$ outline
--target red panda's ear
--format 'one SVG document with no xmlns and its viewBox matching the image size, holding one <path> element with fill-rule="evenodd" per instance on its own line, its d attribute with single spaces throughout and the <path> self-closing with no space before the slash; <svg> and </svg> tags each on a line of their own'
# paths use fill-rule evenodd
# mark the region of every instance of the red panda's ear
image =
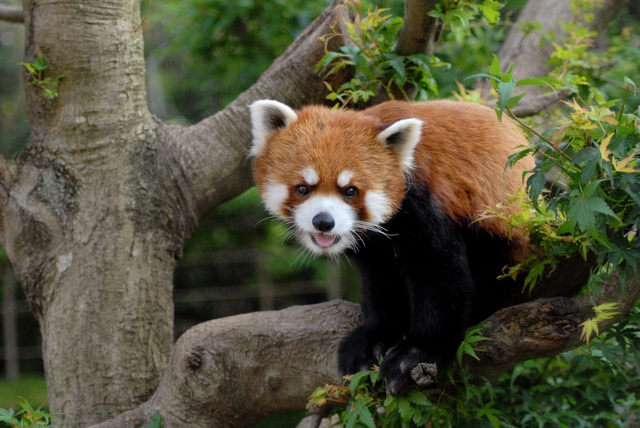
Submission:
<svg viewBox="0 0 640 428">
<path fill-rule="evenodd" d="M 378 134 L 377 139 L 382 143 L 390 147 L 398 153 L 402 166 L 405 171 L 410 171 L 413 167 L 413 154 L 416 146 L 421 139 L 421 135 L 423 123 L 422 121 L 414 118 L 410 118 L 397 121 Z"/>
<path fill-rule="evenodd" d="M 297 115 L 291 108 L 282 103 L 272 100 L 259 100 L 250 105 L 253 140 L 250 156 L 254 157 L 259 156 L 262 152 L 270 134 L 280 128 L 284 128 L 297 121 Z"/>
</svg>

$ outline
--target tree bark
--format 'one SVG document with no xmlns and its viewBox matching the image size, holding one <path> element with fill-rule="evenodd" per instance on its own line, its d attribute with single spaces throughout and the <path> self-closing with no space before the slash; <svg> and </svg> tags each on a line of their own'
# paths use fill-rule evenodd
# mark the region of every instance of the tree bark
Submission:
<svg viewBox="0 0 640 428">
<path fill-rule="evenodd" d="M 543 42 L 543 38 L 551 32 L 559 38 L 562 36 L 561 23 L 579 19 L 572 14 L 569 0 L 529 0 L 521 12 L 501 47 L 498 56 L 504 74 L 513 63 L 513 76 L 516 81 L 525 78 L 547 76 L 552 69 L 546 63 L 555 47 L 549 42 Z M 629 0 L 605 0 L 600 7 L 595 7 L 593 20 L 589 25 L 590 30 L 601 31 L 607 23 L 617 16 L 626 5 Z M 520 106 L 525 106 L 536 92 L 525 86 L 515 88 L 513 96 L 526 91 L 527 95 L 521 101 Z M 523 32 L 522 25 L 528 22 L 540 23 L 541 27 L 528 33 Z M 483 89 L 488 90 L 490 85 L 485 84 Z"/>
<path fill-rule="evenodd" d="M 434 0 L 404 0 L 404 24 L 399 32 L 395 50 L 398 55 L 407 56 L 415 54 L 423 54 L 429 56 L 433 55 L 439 41 L 444 25 L 440 20 L 431 17 L 427 14 L 434 9 L 438 2 Z"/>
<path fill-rule="evenodd" d="M 24 3 L 26 33 L 25 62 L 43 57 L 47 65 L 46 76 L 64 75 L 58 88 L 59 96 L 52 100 L 43 99 L 41 89 L 31 85 L 27 91 L 28 117 L 31 129 L 29 144 L 14 162 L 0 159 L 0 239 L 40 325 L 50 408 L 57 426 L 87 426 L 137 406 L 151 396 L 168 361 L 173 340 L 172 278 L 174 266 L 200 214 L 246 190 L 252 183 L 246 155 L 251 136 L 247 105 L 259 98 L 276 98 L 293 106 L 324 101 L 324 85 L 314 69 L 325 50 L 318 37 L 329 32 L 337 1 L 297 39 L 251 89 L 216 115 L 186 129 L 162 123 L 150 115 L 146 103 L 142 32 L 134 31 L 140 22 L 139 1 L 103 2 L 29 0 Z"/>
<path fill-rule="evenodd" d="M 328 383 L 340 384 L 336 369 L 336 351 L 340 338 L 360 322 L 359 305 L 337 300 L 321 304 L 290 308 L 281 311 L 253 313 L 200 324 L 183 335 L 175 346 L 170 365 L 156 393 L 147 403 L 93 428 L 137 428 L 147 424 L 157 411 L 161 416 L 163 427 L 177 428 L 196 427 L 250 427 L 270 412 L 302 409 L 314 388 Z M 482 342 L 484 352 L 478 352 L 479 361 L 469 358 L 465 361 L 472 373 L 492 378 L 528 359 L 552 356 L 581 344 L 581 324 L 592 316 L 592 295 L 586 295 L 574 299 L 563 297 L 545 298 L 502 309 L 487 319 L 482 335 L 490 339 Z M 601 332 L 616 322 L 633 307 L 640 296 L 640 280 L 629 282 L 623 293 L 617 277 L 613 275 L 604 287 L 603 299 L 613 299 L 621 303 L 620 314 L 600 325 Z"/>
<path fill-rule="evenodd" d="M 175 345 L 170 365 L 153 397 L 137 409 L 123 414 L 96 427 L 138 427 L 147 423 L 156 411 L 161 414 L 163 427 L 250 427 L 272 412 L 305 408 L 309 394 L 316 386 L 340 382 L 337 370 L 336 352 L 339 341 L 347 332 L 361 321 L 359 305 L 339 300 L 314 305 L 293 307 L 279 311 L 256 312 L 203 323 L 187 331 Z"/>
</svg>

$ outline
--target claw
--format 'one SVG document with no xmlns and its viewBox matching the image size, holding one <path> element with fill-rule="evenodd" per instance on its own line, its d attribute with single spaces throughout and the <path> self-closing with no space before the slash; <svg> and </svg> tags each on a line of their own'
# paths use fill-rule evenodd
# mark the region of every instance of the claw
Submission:
<svg viewBox="0 0 640 428">
<path fill-rule="evenodd" d="M 429 386 L 434 383 L 434 380 L 437 374 L 437 365 L 432 363 L 428 363 L 422 362 L 417 365 L 410 371 L 410 375 L 414 382 L 419 386 L 424 387 Z"/>
</svg>

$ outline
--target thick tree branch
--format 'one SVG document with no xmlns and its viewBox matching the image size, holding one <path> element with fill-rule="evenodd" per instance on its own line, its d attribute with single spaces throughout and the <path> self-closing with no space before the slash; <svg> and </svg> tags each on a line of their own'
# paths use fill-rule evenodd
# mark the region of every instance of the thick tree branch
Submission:
<svg viewBox="0 0 640 428">
<path fill-rule="evenodd" d="M 271 412 L 304 408 L 308 395 L 319 385 L 340 382 L 336 370 L 336 348 L 343 335 L 358 324 L 360 317 L 359 306 L 337 300 L 321 304 L 289 308 L 281 311 L 253 313 L 204 323 L 191 329 L 176 342 L 170 365 L 153 397 L 140 407 L 101 424 L 95 428 L 139 427 L 147 423 L 156 411 L 163 417 L 163 427 L 196 427 L 251 426 Z M 551 356 L 580 345 L 581 323 L 591 317 L 591 296 L 587 295 L 574 299 L 564 297 L 546 298 L 502 309 L 486 320 L 488 327 L 481 333 L 491 340 L 483 342 L 484 352 L 479 353 L 481 361 L 469 360 L 471 372 L 492 378 L 528 359 Z M 604 331 L 629 311 L 640 296 L 640 280 L 630 281 L 623 293 L 616 275 L 605 283 L 603 299 L 612 299 L 621 303 L 619 316 L 600 324 L 600 330 Z"/>
<path fill-rule="evenodd" d="M 24 23 L 24 13 L 22 8 L 18 7 L 13 7 L 5 5 L 0 5 L 0 20 L 17 23 Z"/>
<path fill-rule="evenodd" d="M 181 179 L 192 198 L 195 214 L 200 215 L 216 205 L 237 195 L 252 185 L 250 166 L 247 155 L 251 137 L 251 130 L 248 106 L 255 100 L 267 98 L 281 101 L 295 108 L 303 105 L 325 102 L 326 90 L 323 77 L 315 71 L 315 66 L 324 54 L 324 44 L 317 38 L 331 32 L 330 26 L 336 19 L 336 7 L 342 4 L 342 0 L 337 0 L 316 19 L 272 65 L 254 85 L 221 111 L 197 124 L 185 128 L 167 124 L 159 124 L 159 134 L 173 152 L 181 171 Z M 347 75 L 337 75 L 331 83 L 338 86 L 346 79 Z M 332 43 L 340 42 L 336 37 Z"/>
<path fill-rule="evenodd" d="M 440 20 L 430 17 L 428 14 L 435 6 L 438 2 L 434 0 L 404 0 L 404 22 L 398 37 L 395 48 L 396 53 L 400 55 L 406 56 L 414 54 L 424 54 L 430 57 L 434 53 L 443 28 L 443 24 Z"/>
<path fill-rule="evenodd" d="M 556 92 L 552 92 L 544 94 L 530 96 L 526 97 L 515 107 L 510 111 L 517 117 L 528 117 L 539 113 L 545 110 L 558 101 L 566 99 L 573 93 L 571 90 L 565 89 Z"/>
<path fill-rule="evenodd" d="M 480 353 L 480 361 L 466 359 L 473 373 L 491 378 L 500 374 L 529 359 L 553 356 L 582 344 L 580 324 L 593 316 L 592 308 L 595 301 L 602 303 L 612 301 L 619 303 L 617 315 L 599 324 L 599 329 L 602 333 L 616 323 L 632 309 L 640 297 L 640 280 L 635 279 L 627 283 L 626 288 L 622 288 L 618 275 L 614 274 L 603 285 L 603 295 L 598 297 L 588 294 L 573 299 L 562 297 L 541 299 L 500 310 L 485 321 L 489 325 L 480 333 L 492 340 L 483 342 L 485 352 Z"/>
<path fill-rule="evenodd" d="M 176 342 L 169 367 L 153 397 L 138 408 L 96 426 L 100 428 L 119 427 L 139 427 L 147 423 L 156 410 L 161 414 L 163 427 L 249 427 L 271 412 L 304 408 L 309 395 L 315 387 L 340 381 L 337 371 L 336 352 L 339 340 L 361 321 L 359 305 L 337 300 L 316 305 L 294 307 L 279 311 L 251 313 L 204 323 L 189 330 Z"/>
</svg>

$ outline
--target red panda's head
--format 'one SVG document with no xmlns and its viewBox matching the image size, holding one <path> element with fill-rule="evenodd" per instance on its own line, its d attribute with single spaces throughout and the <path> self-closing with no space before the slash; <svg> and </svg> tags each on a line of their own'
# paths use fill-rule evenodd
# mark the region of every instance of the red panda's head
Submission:
<svg viewBox="0 0 640 428">
<path fill-rule="evenodd" d="M 254 179 L 267 210 L 288 224 L 305 247 L 315 254 L 336 255 L 348 248 L 356 249 L 360 242 L 359 233 L 368 230 L 384 232 L 380 226 L 398 210 L 405 193 L 406 175 L 413 166 L 413 152 L 420 139 L 422 123 L 419 119 L 404 119 L 391 124 L 381 124 L 374 118 L 358 112 L 341 110 L 332 110 L 322 107 L 307 107 L 297 112 L 277 101 L 263 100 L 254 103 L 250 106 L 253 130 L 253 144 L 250 152 L 254 162 Z"/>
</svg>

